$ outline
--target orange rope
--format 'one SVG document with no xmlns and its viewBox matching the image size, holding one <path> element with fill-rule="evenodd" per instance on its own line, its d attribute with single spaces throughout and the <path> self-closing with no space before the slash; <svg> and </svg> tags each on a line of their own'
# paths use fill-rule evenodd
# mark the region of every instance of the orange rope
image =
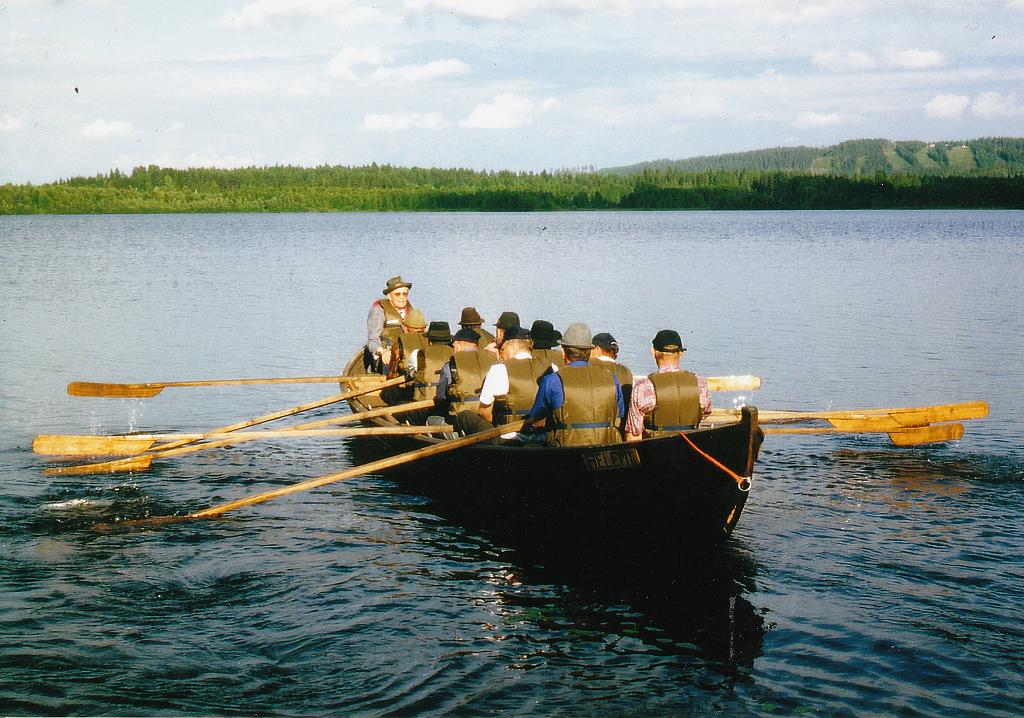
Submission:
<svg viewBox="0 0 1024 718">
<path fill-rule="evenodd" d="M 750 478 L 741 476 L 730 469 L 712 456 L 701 449 L 692 441 L 686 433 L 680 432 L 680 436 L 702 457 L 732 478 L 740 489 L 745 491 L 750 489 Z"/>
</svg>

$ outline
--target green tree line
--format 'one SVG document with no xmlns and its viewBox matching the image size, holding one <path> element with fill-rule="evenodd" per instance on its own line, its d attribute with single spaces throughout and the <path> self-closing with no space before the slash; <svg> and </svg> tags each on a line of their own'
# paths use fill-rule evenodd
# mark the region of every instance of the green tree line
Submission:
<svg viewBox="0 0 1024 718">
<path fill-rule="evenodd" d="M 464 169 L 404 168 L 376 164 L 359 167 L 324 166 L 312 168 L 282 166 L 227 169 L 136 167 L 130 174 L 116 171 L 91 177 L 78 177 L 40 185 L 0 185 L 0 214 L 43 214 L 219 212 L 382 211 L 527 211 L 629 209 L 876 209 L 899 208 L 1024 208 L 1024 173 L 1001 176 L 972 175 L 952 176 L 876 172 L 868 177 L 788 171 L 711 169 L 698 172 L 649 168 L 633 174 L 593 172 L 482 172 Z"/>
</svg>

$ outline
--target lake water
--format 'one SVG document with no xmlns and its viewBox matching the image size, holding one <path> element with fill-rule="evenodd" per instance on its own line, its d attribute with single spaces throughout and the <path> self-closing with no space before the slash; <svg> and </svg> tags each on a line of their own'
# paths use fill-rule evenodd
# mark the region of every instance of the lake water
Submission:
<svg viewBox="0 0 1024 718">
<path fill-rule="evenodd" d="M 1024 324 L 1019 287 L 1024 265 L 1024 213 L 1014 212 L 433 214 L 0 217 L 0 714 L 152 715 L 462 714 L 563 715 L 1020 715 L 1024 689 L 1024 408 Z M 134 475 L 43 476 L 47 461 L 29 450 L 34 434 L 208 429 L 335 393 L 334 386 L 178 389 L 147 400 L 70 398 L 64 389 L 71 380 L 148 381 L 335 373 L 363 340 L 366 311 L 388 277 L 400 273 L 414 284 L 411 299 L 432 319 L 456 320 L 461 306 L 474 304 L 491 323 L 502 310 L 613 333 L 633 371 L 650 371 L 649 341 L 660 327 L 677 328 L 688 346 L 686 365 L 708 375 L 754 373 L 765 383 L 745 400 L 762 408 L 815 409 L 921 405 L 985 399 L 992 410 L 956 443 L 897 449 L 883 436 L 769 436 L 746 511 L 730 543 L 692 569 L 670 569 L 637 555 L 631 573 L 548 565 L 543 554 L 439 515 L 424 498 L 399 491 L 386 475 L 370 476 L 241 510 L 229 519 L 107 535 L 91 530 L 100 521 L 192 510 L 338 470 L 352 461 L 349 451 L 321 439 L 249 445 L 173 459 Z"/>
</svg>

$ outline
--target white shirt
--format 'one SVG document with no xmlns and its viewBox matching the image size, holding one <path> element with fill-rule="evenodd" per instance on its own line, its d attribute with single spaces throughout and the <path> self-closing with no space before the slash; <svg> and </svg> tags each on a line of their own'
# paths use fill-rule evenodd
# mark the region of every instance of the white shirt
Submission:
<svg viewBox="0 0 1024 718">
<path fill-rule="evenodd" d="M 490 367 L 483 383 L 480 396 L 480 406 L 489 406 L 493 404 L 496 397 L 505 395 L 509 393 L 509 381 L 506 365 L 498 362 Z M 519 352 L 512 359 L 530 359 L 532 355 L 528 352 Z"/>
</svg>

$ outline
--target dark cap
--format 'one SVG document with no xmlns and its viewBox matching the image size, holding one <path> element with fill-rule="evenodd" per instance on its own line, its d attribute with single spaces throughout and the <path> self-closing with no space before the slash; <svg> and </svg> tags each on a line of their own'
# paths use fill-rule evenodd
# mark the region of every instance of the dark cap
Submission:
<svg viewBox="0 0 1024 718">
<path fill-rule="evenodd" d="M 405 287 L 411 289 L 412 284 L 404 281 L 400 275 L 391 278 L 387 280 L 386 285 L 382 293 L 386 295 L 399 288 Z"/>
<path fill-rule="evenodd" d="M 613 352 L 617 352 L 619 349 L 619 345 L 613 336 L 609 333 L 605 332 L 600 332 L 602 333 L 595 334 L 592 339 L 594 345 L 606 351 Z"/>
<path fill-rule="evenodd" d="M 445 321 L 431 321 L 427 330 L 424 335 L 430 341 L 436 343 L 450 343 L 452 340 L 449 324 Z"/>
<path fill-rule="evenodd" d="M 495 323 L 495 327 L 506 329 L 520 326 L 520 320 L 517 313 L 509 311 L 506 311 L 501 313 L 498 319 Z"/>
<path fill-rule="evenodd" d="M 663 329 L 656 334 L 652 342 L 653 348 L 658 351 L 669 352 L 677 352 L 686 351 L 683 345 L 679 334 L 675 330 Z"/>
<path fill-rule="evenodd" d="M 556 347 L 560 335 L 554 329 L 552 323 L 545 320 L 535 320 L 532 325 L 530 331 L 534 344 L 534 348 L 541 349 L 551 349 Z"/>
<path fill-rule="evenodd" d="M 460 319 L 458 323 L 464 326 L 475 326 L 483 324 L 484 320 L 483 319 L 474 307 L 464 307 L 462 311 Z"/>
<path fill-rule="evenodd" d="M 519 326 L 515 326 L 505 329 L 504 338 L 505 342 L 513 340 L 529 340 L 532 338 L 529 330 Z"/>
<path fill-rule="evenodd" d="M 467 343 L 477 344 L 479 340 L 480 336 L 477 332 L 472 329 L 467 327 L 468 328 L 462 328 L 456 332 L 453 338 L 454 341 L 469 342 Z"/>
</svg>

